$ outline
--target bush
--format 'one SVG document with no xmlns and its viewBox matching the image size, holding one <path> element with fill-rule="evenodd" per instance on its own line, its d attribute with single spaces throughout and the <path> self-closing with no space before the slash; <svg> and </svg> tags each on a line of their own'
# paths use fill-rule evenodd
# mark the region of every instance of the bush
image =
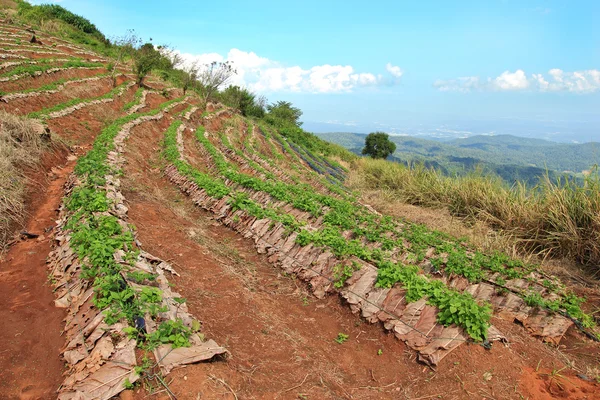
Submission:
<svg viewBox="0 0 600 400">
<path fill-rule="evenodd" d="M 30 21 L 39 22 L 45 19 L 56 19 L 62 21 L 67 24 L 80 31 L 91 35 L 105 44 L 109 43 L 105 36 L 96 28 L 96 26 L 87 19 L 81 16 L 77 15 L 58 5 L 50 4 L 44 4 L 37 6 L 32 5 L 22 0 L 18 2 L 18 13 L 24 18 Z"/>
<path fill-rule="evenodd" d="M 220 98 L 223 103 L 240 111 L 243 116 L 250 117 L 263 118 L 265 115 L 265 108 L 263 98 L 257 98 L 256 95 L 244 88 L 240 88 L 239 86 L 230 86 L 220 93 Z"/>
</svg>

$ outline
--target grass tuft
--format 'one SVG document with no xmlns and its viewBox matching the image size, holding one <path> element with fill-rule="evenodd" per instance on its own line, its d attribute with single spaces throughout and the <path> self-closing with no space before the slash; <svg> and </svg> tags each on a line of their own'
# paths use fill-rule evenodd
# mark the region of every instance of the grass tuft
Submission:
<svg viewBox="0 0 600 400">
<path fill-rule="evenodd" d="M 28 167 L 35 166 L 39 160 L 40 155 L 44 147 L 39 124 L 33 121 L 4 112 L 0 110 L 0 251 L 3 250 L 12 233 L 15 224 L 21 223 L 24 216 L 24 198 L 26 178 L 25 171 Z"/>
<path fill-rule="evenodd" d="M 515 239 L 521 251 L 537 254 L 541 256 L 566 257 L 587 265 L 598 265 L 600 261 L 600 179 L 597 169 L 586 177 L 583 186 L 568 179 L 552 180 L 547 176 L 540 180 L 537 186 L 531 189 L 522 184 L 508 186 L 499 178 L 473 173 L 463 177 L 447 177 L 434 170 L 418 165 L 408 167 L 392 162 L 364 158 L 354 161 L 351 180 L 355 189 L 375 189 L 390 193 L 399 201 L 418 206 L 447 208 L 451 214 L 473 221 L 481 221 Z"/>
</svg>

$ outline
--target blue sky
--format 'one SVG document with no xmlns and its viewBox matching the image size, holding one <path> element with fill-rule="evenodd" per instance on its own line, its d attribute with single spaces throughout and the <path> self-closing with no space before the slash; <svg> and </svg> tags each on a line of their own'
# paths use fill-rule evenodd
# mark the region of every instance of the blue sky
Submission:
<svg viewBox="0 0 600 400">
<path fill-rule="evenodd" d="M 394 133 L 422 134 L 449 131 L 477 133 L 511 133 L 526 136 L 554 137 L 558 140 L 600 140 L 600 2 L 555 0 L 417 1 L 255 1 L 202 2 L 178 0 L 165 1 L 61 0 L 61 5 L 90 19 L 108 36 L 121 35 L 130 27 L 145 39 L 152 37 L 155 44 L 168 44 L 177 49 L 190 61 L 233 60 L 240 74 L 233 80 L 267 97 L 271 101 L 288 100 L 303 109 L 306 128 L 316 130 L 339 130 L 365 132 L 378 129 Z"/>
</svg>

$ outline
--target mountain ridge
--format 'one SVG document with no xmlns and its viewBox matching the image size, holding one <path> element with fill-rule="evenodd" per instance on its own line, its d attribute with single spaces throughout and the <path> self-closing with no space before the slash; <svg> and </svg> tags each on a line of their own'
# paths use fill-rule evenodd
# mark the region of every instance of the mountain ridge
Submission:
<svg viewBox="0 0 600 400">
<path fill-rule="evenodd" d="M 474 166 L 481 166 L 498 174 L 508 181 L 513 182 L 520 178 L 512 173 L 502 172 L 503 168 L 521 169 L 529 183 L 535 183 L 536 179 L 547 171 L 555 175 L 566 174 L 580 178 L 600 162 L 600 143 L 596 142 L 577 144 L 569 144 L 554 142 L 543 139 L 527 138 L 510 135 L 480 135 L 447 141 L 430 140 L 419 137 L 399 135 L 390 135 L 390 140 L 397 144 L 397 148 L 393 156 L 395 160 L 407 163 L 423 163 L 431 165 L 437 165 L 449 173 L 464 173 L 472 170 Z M 364 145 L 365 134 L 346 132 L 315 133 L 323 139 L 341 145 L 358 154 Z"/>
</svg>

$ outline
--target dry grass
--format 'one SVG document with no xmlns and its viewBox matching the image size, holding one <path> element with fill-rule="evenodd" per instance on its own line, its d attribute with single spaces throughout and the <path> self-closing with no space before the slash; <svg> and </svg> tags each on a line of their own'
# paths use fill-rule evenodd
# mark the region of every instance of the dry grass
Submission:
<svg viewBox="0 0 600 400">
<path fill-rule="evenodd" d="M 0 253 L 11 235 L 11 231 L 15 224 L 22 222 L 25 210 L 24 205 L 24 198 L 26 178 L 24 173 L 26 169 L 37 164 L 44 145 L 40 131 L 39 123 L 1 111 L 0 112 Z"/>
<path fill-rule="evenodd" d="M 452 216 L 458 216 L 471 223 L 483 223 L 511 240 L 506 241 L 505 251 L 512 253 L 518 251 L 545 257 L 563 257 L 592 266 L 599 272 L 600 256 L 600 180 L 597 173 L 590 174 L 582 187 L 568 181 L 554 182 L 547 178 L 543 179 L 535 189 L 529 189 L 520 184 L 509 188 L 499 179 L 474 174 L 469 176 L 450 178 L 423 167 L 408 168 L 402 165 L 381 160 L 361 159 L 353 163 L 348 182 L 353 189 L 378 191 L 383 199 L 392 197 L 395 201 L 420 206 L 446 209 Z"/>
<path fill-rule="evenodd" d="M 11 0 L 0 0 L 0 9 L 16 9 L 17 7 L 17 5 L 15 1 Z"/>
</svg>

